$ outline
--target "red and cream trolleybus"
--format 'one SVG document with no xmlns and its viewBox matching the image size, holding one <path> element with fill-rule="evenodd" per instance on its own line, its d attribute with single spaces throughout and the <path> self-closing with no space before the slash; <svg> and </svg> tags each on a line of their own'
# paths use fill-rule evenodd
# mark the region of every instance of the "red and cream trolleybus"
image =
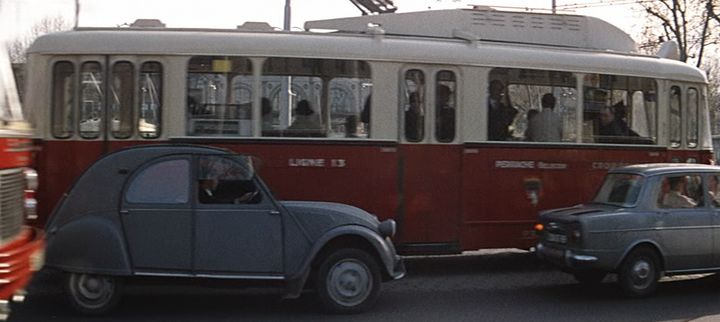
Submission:
<svg viewBox="0 0 720 322">
<path fill-rule="evenodd" d="M 397 242 L 405 253 L 451 253 L 482 248 L 506 247 L 531 248 L 537 211 L 575 204 L 589 198 L 609 167 L 646 162 L 710 162 L 712 155 L 704 72 L 671 58 L 672 46 L 666 46 L 659 57 L 636 54 L 633 40 L 617 28 L 601 20 L 585 16 L 499 11 L 485 8 L 376 15 L 307 22 L 303 32 L 277 31 L 263 23 L 247 23 L 233 30 L 169 29 L 158 21 L 140 21 L 126 28 L 84 28 L 40 37 L 29 49 L 27 100 L 42 147 L 38 158 L 40 215 L 43 220 L 74 179 L 97 157 L 124 146 L 167 141 L 215 145 L 262 158 L 262 174 L 279 198 L 334 201 L 360 206 L 383 219 L 394 218 L 399 225 Z"/>
<path fill-rule="evenodd" d="M 32 144 L 31 138 L 33 133 L 29 123 L 24 120 L 13 73 L 6 49 L 3 37 L 0 37 L 0 321 L 8 318 L 11 301 L 22 301 L 24 297 L 24 288 L 29 281 L 33 272 L 39 270 L 43 263 L 44 237 L 43 231 L 26 225 L 26 220 L 36 218 L 36 201 L 33 195 L 38 183 L 36 170 L 30 169 Z"/>
</svg>

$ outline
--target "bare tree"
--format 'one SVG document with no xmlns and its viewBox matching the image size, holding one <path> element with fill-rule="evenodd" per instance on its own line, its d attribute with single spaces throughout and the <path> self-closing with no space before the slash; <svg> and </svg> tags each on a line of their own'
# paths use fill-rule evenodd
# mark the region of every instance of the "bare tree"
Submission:
<svg viewBox="0 0 720 322">
<path fill-rule="evenodd" d="M 31 28 L 27 36 L 17 38 L 9 44 L 9 55 L 12 63 L 25 63 L 25 54 L 27 49 L 37 37 L 50 33 L 55 32 L 68 30 L 72 28 L 72 24 L 64 19 L 62 16 L 56 16 L 52 17 L 45 17 Z"/>
</svg>

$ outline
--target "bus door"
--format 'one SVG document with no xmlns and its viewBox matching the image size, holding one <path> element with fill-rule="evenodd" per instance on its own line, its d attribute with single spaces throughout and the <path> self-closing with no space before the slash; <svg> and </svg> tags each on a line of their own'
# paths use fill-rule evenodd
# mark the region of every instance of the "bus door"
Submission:
<svg viewBox="0 0 720 322">
<path fill-rule="evenodd" d="M 457 126 L 457 110 L 459 99 L 458 72 L 451 68 L 420 66 L 412 66 L 403 70 L 401 77 L 399 108 L 400 132 L 400 175 L 401 216 L 400 225 L 400 241 L 408 248 L 403 250 L 409 252 L 415 251 L 445 253 L 459 251 L 459 223 L 461 147 L 458 143 Z"/>
</svg>

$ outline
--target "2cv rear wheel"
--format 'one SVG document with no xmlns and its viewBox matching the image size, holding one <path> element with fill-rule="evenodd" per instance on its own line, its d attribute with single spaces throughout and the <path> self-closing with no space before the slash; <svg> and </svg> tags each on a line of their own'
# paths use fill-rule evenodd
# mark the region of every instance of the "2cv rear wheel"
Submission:
<svg viewBox="0 0 720 322">
<path fill-rule="evenodd" d="M 342 249 L 331 254 L 325 258 L 319 268 L 316 278 L 318 295 L 325 308 L 332 312 L 339 313 L 352 313 L 364 311 L 372 305 L 377 298 L 381 287 L 380 269 L 375 259 L 367 252 L 357 249 Z"/>
<path fill-rule="evenodd" d="M 84 314 L 96 315 L 105 313 L 112 309 L 118 302 L 121 296 L 122 280 L 116 277 L 112 276 L 77 273 L 68 273 L 66 279 L 65 286 L 71 305 L 78 311 Z"/>
</svg>

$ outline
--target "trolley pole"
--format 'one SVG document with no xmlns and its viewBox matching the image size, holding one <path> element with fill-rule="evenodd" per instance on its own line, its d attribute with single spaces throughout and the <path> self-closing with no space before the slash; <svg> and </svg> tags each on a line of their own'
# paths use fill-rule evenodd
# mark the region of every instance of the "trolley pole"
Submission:
<svg viewBox="0 0 720 322">
<path fill-rule="evenodd" d="M 284 23 L 284 30 L 289 31 L 291 27 L 290 25 L 291 23 L 291 0 L 286 0 L 285 3 Z"/>
</svg>

